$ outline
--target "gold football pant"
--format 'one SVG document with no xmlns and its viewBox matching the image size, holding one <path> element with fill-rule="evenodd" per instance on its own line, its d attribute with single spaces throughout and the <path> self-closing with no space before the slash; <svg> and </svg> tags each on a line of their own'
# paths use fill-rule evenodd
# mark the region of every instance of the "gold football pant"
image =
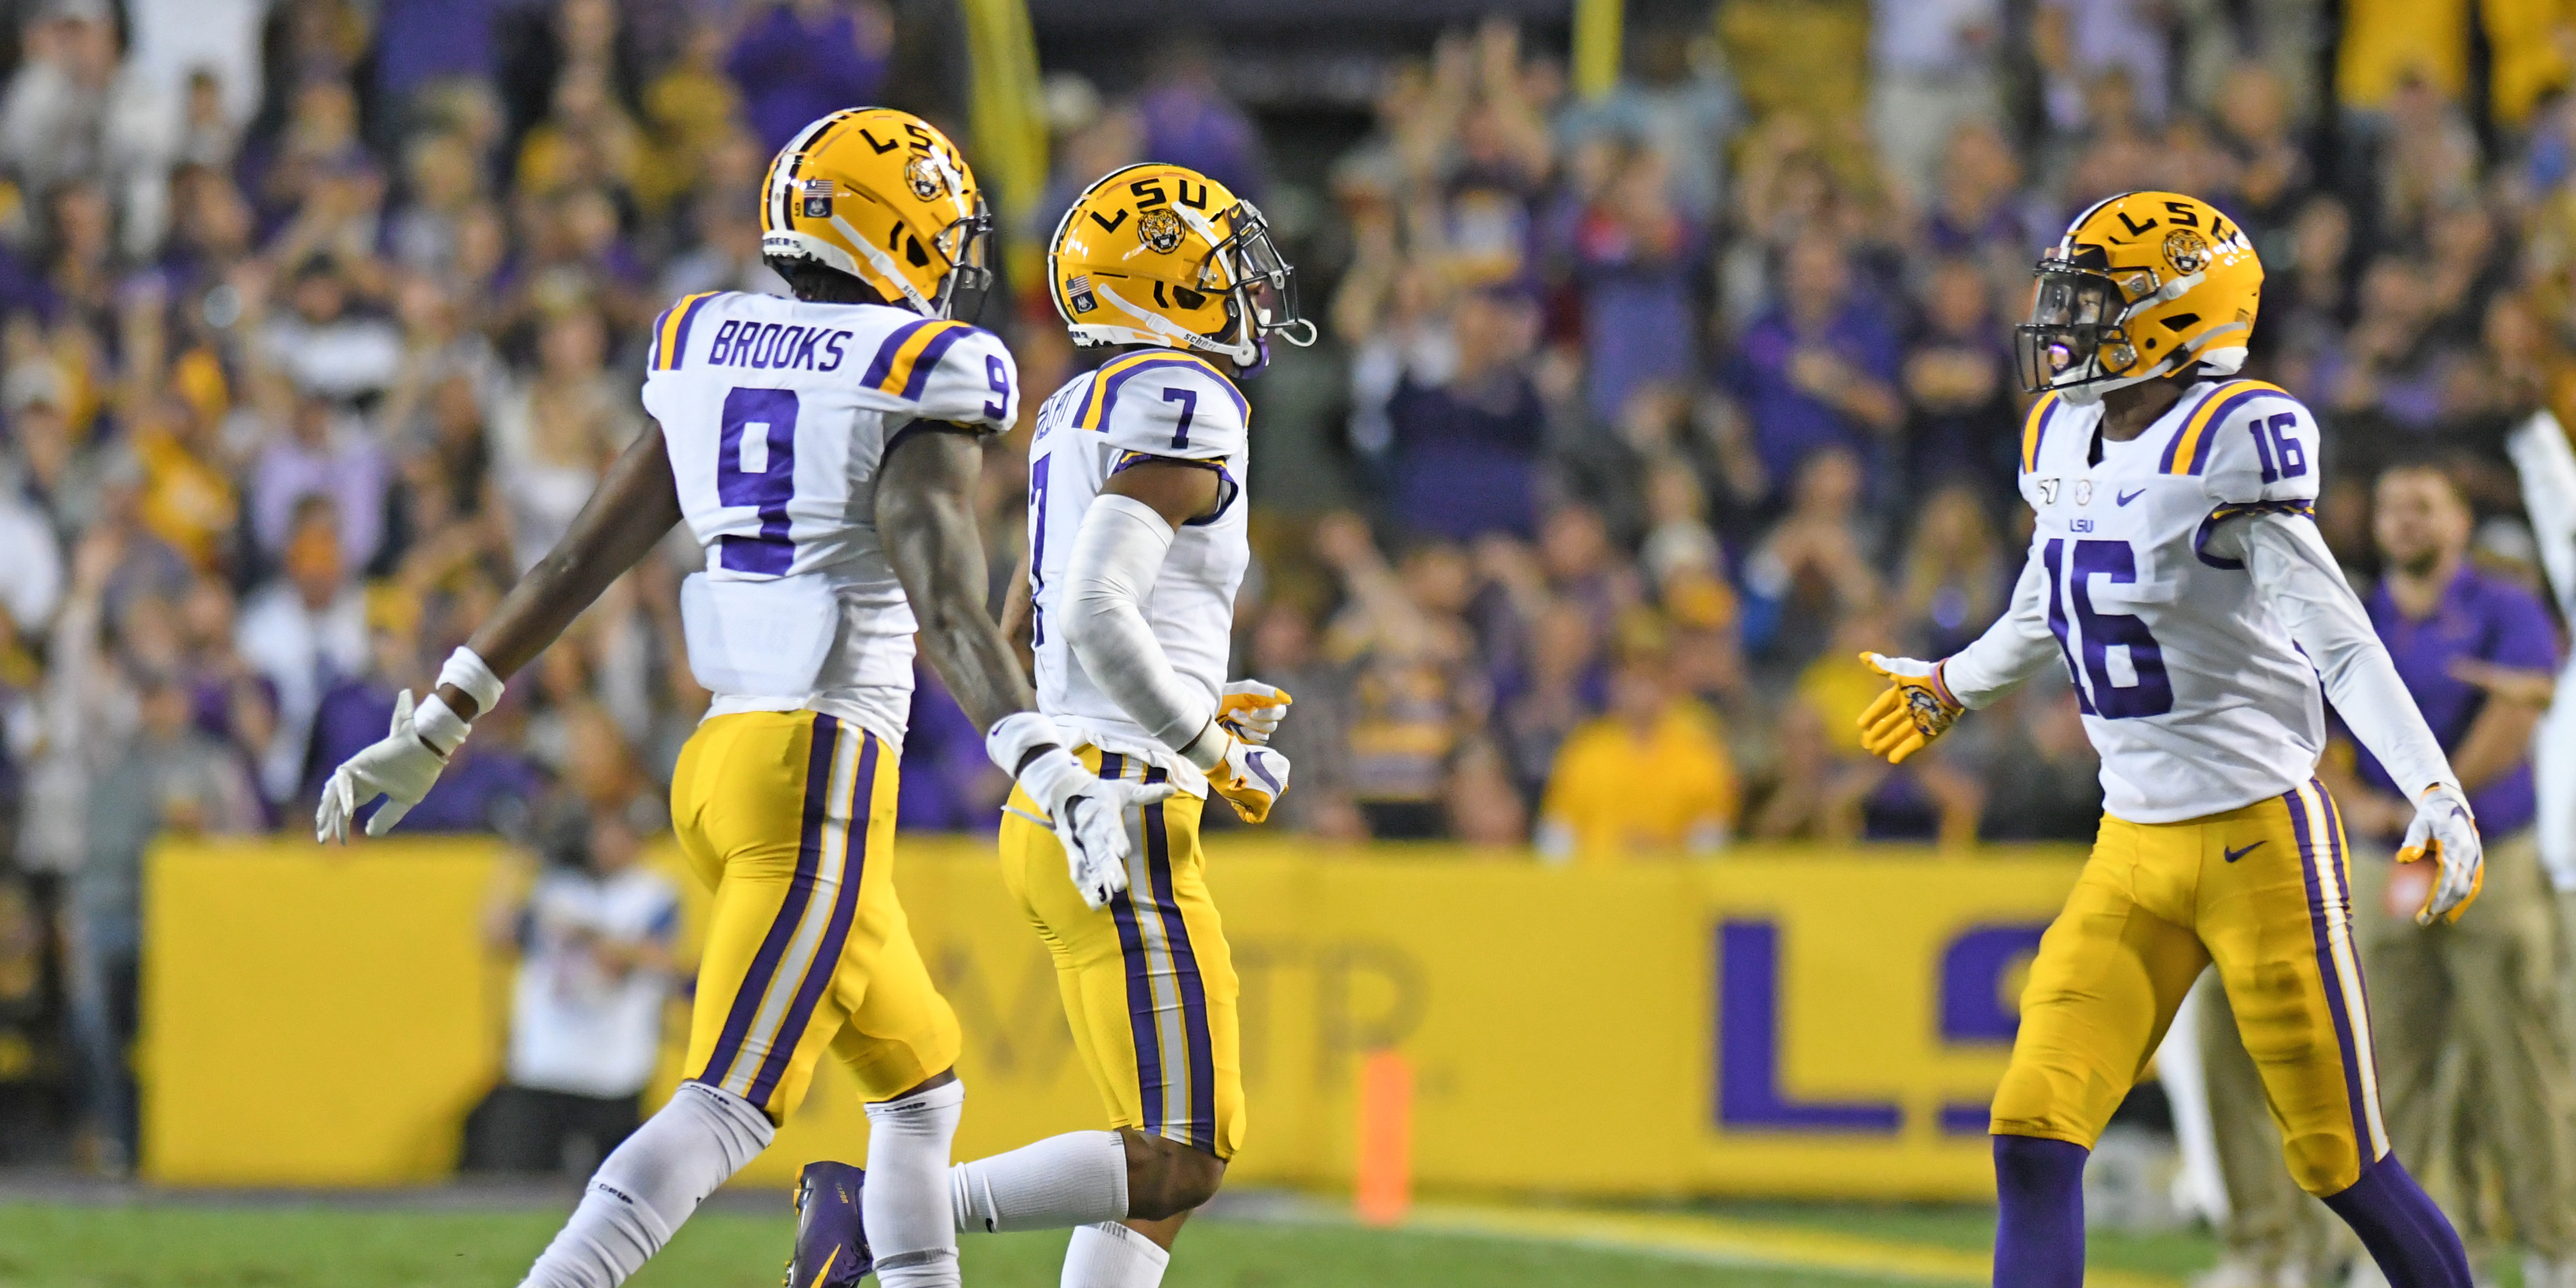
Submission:
<svg viewBox="0 0 2576 1288">
<path fill-rule="evenodd" d="M 2391 1139 L 2401 1154 L 2430 1171 L 2438 1153 L 2449 1156 L 2454 1212 L 2475 1210 L 2475 1175 L 2493 1170 L 2514 1230 L 2528 1247 L 2554 1260 L 2576 1254 L 2576 1230 L 2570 1230 L 2571 1159 L 2568 1051 L 2560 1006 L 2557 913 L 2532 830 L 2524 829 L 2487 846 L 2484 893 L 2459 923 L 2418 927 L 2411 918 L 2425 887 L 2399 878 L 2392 862 L 2376 858 L 2360 864 L 2354 881 L 2360 948 L 2377 991 L 2373 1022 L 2381 1051 Z M 2442 1077 L 2442 1064 L 2451 1051 L 2467 1063 L 2459 1077 Z M 2467 1149 L 2438 1149 L 2455 1124 Z M 2405 875 L 2427 881 L 2432 873 L 2418 869 Z"/>
<path fill-rule="evenodd" d="M 732 713 L 707 719 L 686 743 L 674 773 L 671 797 L 675 833 L 694 870 L 715 892 L 693 1009 L 685 1076 L 742 1096 L 780 1123 L 799 1105 L 825 1045 L 852 1070 L 868 1100 L 889 1099 L 952 1067 L 961 1038 L 955 1015 L 930 982 L 894 888 L 892 866 L 898 780 L 897 756 L 867 731 L 830 715 L 799 711 Z"/>
<path fill-rule="evenodd" d="M 2263 1077 L 2248 1053 L 2223 988 L 2212 987 L 2203 999 L 2197 1033 L 2218 1160 L 2230 1210 L 2221 1233 L 2229 1255 L 2268 1273 L 2290 1272 L 2300 1283 L 2329 1283 L 2333 1264 L 2345 1254 L 2340 1225 L 2331 1218 L 2331 1210 L 2302 1191 L 2283 1168 L 2281 1137 L 2269 1114 Z"/>
<path fill-rule="evenodd" d="M 2089 1149 L 2163 1037 L 2177 1006 L 2203 968 L 2214 962 L 2263 1085 L 2294 1178 L 2309 1192 L 2327 1196 L 2348 1187 L 2390 1148 L 2378 1105 L 2366 999 L 2352 930 L 2342 826 L 2328 792 L 2313 779 L 2289 793 L 2235 810 L 2181 823 L 2145 825 L 2105 815 L 2093 852 L 2032 965 L 2012 1059 L 1993 1104 L 1992 1132 L 2065 1140 Z"/>
<path fill-rule="evenodd" d="M 1239 987 L 1219 916 L 1206 887 L 1198 827 L 1205 801 L 1182 794 L 1134 812 L 1129 819 L 1129 887 L 1103 909 L 1089 909 L 1072 883 L 1064 853 L 1034 801 L 1015 789 L 999 835 L 1005 882 L 1050 952 L 1074 1041 L 1113 1123 L 1230 1159 L 1240 1144 L 1245 1124 L 1237 1002 Z M 1165 773 L 1126 756 L 1084 748 L 1080 757 L 1104 777 L 1164 781 Z"/>
</svg>

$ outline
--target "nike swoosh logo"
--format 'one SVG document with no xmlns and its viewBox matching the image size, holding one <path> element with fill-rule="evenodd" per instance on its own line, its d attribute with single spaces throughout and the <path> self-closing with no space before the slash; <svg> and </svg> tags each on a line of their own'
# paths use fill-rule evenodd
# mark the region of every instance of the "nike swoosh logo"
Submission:
<svg viewBox="0 0 2576 1288">
<path fill-rule="evenodd" d="M 1267 768 L 1259 754 L 1253 754 L 1246 757 L 1246 767 L 1268 785 L 1275 796 L 1279 793 L 1280 787 L 1278 780 Z"/>
<path fill-rule="evenodd" d="M 2259 840 L 2244 847 L 2225 849 L 2224 854 L 2224 861 L 2232 864 L 2252 850 L 2267 842 Z"/>
<path fill-rule="evenodd" d="M 815 1275 L 812 1282 L 816 1284 L 828 1283 L 830 1270 L 842 1248 L 835 1246 Z"/>
<path fill-rule="evenodd" d="M 2142 488 L 2116 496 L 2116 505 L 2124 507 L 2144 493 L 2145 489 Z"/>
</svg>

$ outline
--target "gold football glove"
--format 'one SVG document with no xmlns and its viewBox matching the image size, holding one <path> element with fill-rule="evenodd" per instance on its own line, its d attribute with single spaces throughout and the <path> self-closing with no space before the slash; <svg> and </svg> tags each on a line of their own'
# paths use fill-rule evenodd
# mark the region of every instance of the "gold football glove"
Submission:
<svg viewBox="0 0 2576 1288">
<path fill-rule="evenodd" d="M 1864 749 L 1897 765 L 1947 731 L 1966 708 L 1947 690 L 1940 674 L 1942 664 L 1903 658 L 1890 658 L 1874 652 L 1859 655 L 1863 663 L 1890 681 L 1890 688 L 1873 701 L 1859 719 Z"/>
</svg>

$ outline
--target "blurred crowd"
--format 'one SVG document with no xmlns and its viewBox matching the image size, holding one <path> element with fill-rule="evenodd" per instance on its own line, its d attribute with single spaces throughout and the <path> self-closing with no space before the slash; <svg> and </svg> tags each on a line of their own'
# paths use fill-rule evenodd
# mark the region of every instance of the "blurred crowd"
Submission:
<svg viewBox="0 0 2576 1288">
<path fill-rule="evenodd" d="M 2375 467 L 2428 452 L 2457 455 L 2482 518 L 2480 557 L 2532 576 L 2500 434 L 2522 412 L 2576 398 L 2576 99 L 2564 94 L 2575 36 L 2541 0 L 1729 0 L 1632 5 L 1618 84 L 1577 95 L 1563 53 L 1498 20 L 1387 61 L 1370 117 L 1233 102 L 1221 41 L 1173 36 L 1127 84 L 1056 72 L 1043 87 L 1054 165 L 1043 194 L 1000 194 L 1005 238 L 1031 246 L 1090 178 L 1147 157 L 1199 167 L 1266 207 L 1328 337 L 1253 380 L 1257 570 L 1241 599 L 1240 667 L 1297 695 L 1281 744 L 1298 768 L 1280 823 L 1327 839 L 1447 839 L 1583 862 L 1760 840 L 2084 840 L 2099 813 L 2095 763 L 2062 678 L 2038 684 L 1897 771 L 1861 754 L 1853 719 L 1876 687 L 1852 660 L 1864 648 L 1936 657 L 1976 636 L 2007 600 L 2028 520 L 2012 489 L 2020 407 L 2008 349 L 2037 250 L 2093 198 L 2144 186 L 2192 191 L 2248 228 L 2270 273 L 2252 367 L 2318 409 L 2331 449 L 2319 521 L 2363 585 Z M 155 834 L 301 833 L 322 777 L 367 742 L 566 526 L 615 452 L 648 425 L 636 397 L 650 318 L 691 290 L 784 291 L 759 258 L 755 188 L 770 153 L 807 120 L 845 104 L 891 101 L 970 139 L 960 91 L 907 68 L 963 66 L 928 6 L 828 0 L 14 0 L 0 130 L 0 1013 L 36 995 L 37 906 L 58 907 L 75 1015 L 108 1054 L 131 1028 L 140 853 Z M 615 586 L 490 714 L 404 829 L 582 837 L 594 820 L 649 833 L 653 800 L 706 701 L 681 655 L 676 587 L 698 556 L 681 536 Z M 903 759 L 905 828 L 992 829 L 1003 788 L 974 731 L 925 670 Z M 1082 365 L 1033 282 L 1013 281 L 979 321 L 1009 338 L 1030 389 L 1051 389 Z M 988 458 L 987 537 L 997 593 L 1022 542 L 1025 428 Z"/>
</svg>

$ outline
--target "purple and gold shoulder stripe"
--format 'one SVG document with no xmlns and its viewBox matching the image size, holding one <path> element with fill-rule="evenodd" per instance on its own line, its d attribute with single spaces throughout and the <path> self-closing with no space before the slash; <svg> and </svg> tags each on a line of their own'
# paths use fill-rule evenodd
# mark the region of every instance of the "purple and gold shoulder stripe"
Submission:
<svg viewBox="0 0 2576 1288">
<path fill-rule="evenodd" d="M 863 385 L 908 401 L 919 401 L 930 376 L 948 350 L 958 341 L 977 329 L 960 321 L 926 318 L 897 327 L 885 338 L 862 377 Z"/>
<path fill-rule="evenodd" d="M 652 327 L 652 338 L 647 364 L 647 371 L 673 371 L 681 369 L 694 320 L 709 301 L 725 291 L 708 291 L 684 296 L 658 316 Z"/>
<path fill-rule="evenodd" d="M 2239 380 L 2223 383 L 2203 398 L 2167 446 L 2160 460 L 2159 472 L 2168 475 L 2202 475 L 2220 424 L 2233 412 L 2257 398 L 2268 395 L 2288 398 L 2287 392 L 2272 384 L 2254 380 Z"/>
</svg>

